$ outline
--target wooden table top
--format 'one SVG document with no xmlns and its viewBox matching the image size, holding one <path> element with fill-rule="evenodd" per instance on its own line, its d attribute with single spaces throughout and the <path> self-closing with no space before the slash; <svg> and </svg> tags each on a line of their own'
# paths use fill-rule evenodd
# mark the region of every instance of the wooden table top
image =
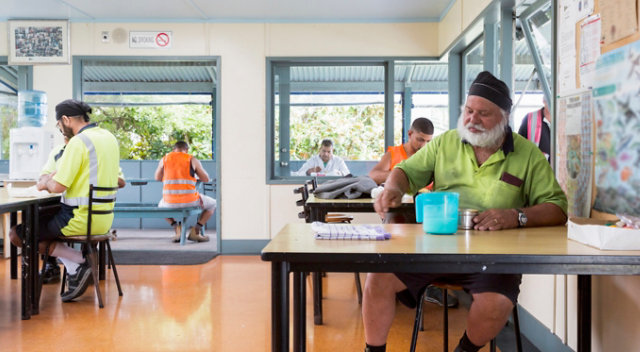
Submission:
<svg viewBox="0 0 640 352">
<path fill-rule="evenodd" d="M 285 255 L 290 254 L 361 254 L 388 255 L 404 254 L 417 255 L 425 254 L 438 255 L 478 255 L 567 256 L 640 256 L 640 251 L 604 251 L 567 239 L 567 226 L 524 228 L 497 231 L 458 230 L 454 235 L 433 235 L 424 233 L 421 224 L 390 224 L 382 225 L 386 231 L 391 232 L 391 239 L 383 241 L 353 240 L 318 240 L 314 239 L 310 224 L 300 223 L 292 223 L 285 226 L 262 251 L 263 259 L 267 260 L 275 254 Z"/>
<path fill-rule="evenodd" d="M 11 197 L 8 192 L 7 188 L 3 187 L 0 190 L 0 207 L 10 206 L 13 205 L 33 203 L 35 201 L 39 201 L 45 199 L 60 197 L 60 194 L 48 194 L 43 196 L 33 197 Z"/>
</svg>

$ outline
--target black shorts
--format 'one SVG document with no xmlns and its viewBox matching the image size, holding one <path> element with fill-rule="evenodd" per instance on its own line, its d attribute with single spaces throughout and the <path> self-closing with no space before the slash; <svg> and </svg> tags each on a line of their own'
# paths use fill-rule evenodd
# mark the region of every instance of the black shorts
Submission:
<svg viewBox="0 0 640 352">
<path fill-rule="evenodd" d="M 73 211 L 76 207 L 69 206 L 61 203 L 60 206 L 57 210 L 55 208 L 46 212 L 40 212 L 38 221 L 39 231 L 39 241 L 48 241 L 53 240 L 62 235 L 61 229 L 65 227 L 73 217 Z M 23 223 L 16 226 L 16 232 L 22 240 L 23 233 L 22 229 Z"/>
<path fill-rule="evenodd" d="M 418 297 L 423 291 L 427 285 L 434 282 L 458 285 L 463 287 L 464 290 L 472 293 L 493 292 L 501 294 L 510 299 L 515 306 L 517 302 L 522 275 L 520 274 L 436 274 L 394 273 L 407 287 L 407 289 L 397 293 L 397 297 L 402 303 L 411 308 L 416 308 Z"/>
</svg>

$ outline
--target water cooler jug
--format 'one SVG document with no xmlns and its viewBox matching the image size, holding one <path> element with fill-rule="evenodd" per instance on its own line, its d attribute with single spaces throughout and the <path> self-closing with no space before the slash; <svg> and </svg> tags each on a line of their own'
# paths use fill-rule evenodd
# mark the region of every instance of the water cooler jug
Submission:
<svg viewBox="0 0 640 352">
<path fill-rule="evenodd" d="M 46 123 L 47 109 L 47 99 L 46 92 L 34 90 L 20 90 L 18 93 L 18 127 L 42 127 Z"/>
</svg>

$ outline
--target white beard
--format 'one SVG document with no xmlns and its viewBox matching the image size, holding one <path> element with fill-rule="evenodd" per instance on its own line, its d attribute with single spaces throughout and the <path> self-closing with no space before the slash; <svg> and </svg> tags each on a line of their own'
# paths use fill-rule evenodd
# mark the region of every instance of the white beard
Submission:
<svg viewBox="0 0 640 352">
<path fill-rule="evenodd" d="M 505 128 L 507 123 L 506 119 L 503 118 L 495 127 L 488 131 L 481 125 L 475 125 L 470 123 L 465 126 L 464 123 L 464 113 L 462 113 L 458 119 L 457 128 L 458 133 L 461 139 L 467 141 L 473 146 L 484 148 L 493 148 L 498 147 L 501 143 L 505 134 Z M 484 132 L 481 133 L 474 133 L 469 130 L 470 127 Z"/>
</svg>

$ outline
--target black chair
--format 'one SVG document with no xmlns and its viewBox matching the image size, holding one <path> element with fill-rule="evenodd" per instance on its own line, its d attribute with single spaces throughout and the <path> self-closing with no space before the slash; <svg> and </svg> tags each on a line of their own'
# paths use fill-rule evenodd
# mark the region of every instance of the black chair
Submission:
<svg viewBox="0 0 640 352">
<path fill-rule="evenodd" d="M 443 319 L 443 351 L 448 352 L 448 297 L 447 299 L 449 289 L 460 290 L 464 289 L 461 286 L 438 283 L 432 283 L 432 285 L 442 289 L 444 314 Z M 423 306 L 427 292 L 426 287 L 425 288 L 421 295 L 417 306 L 410 348 L 410 352 L 415 352 L 418 334 L 418 330 L 423 330 Z M 516 347 L 518 352 L 522 352 L 522 344 L 519 323 L 517 305 L 515 305 L 513 309 L 512 314 L 516 339 Z M 495 352 L 496 350 L 495 338 L 490 341 L 490 351 Z"/>
<path fill-rule="evenodd" d="M 94 285 L 100 308 L 104 307 L 102 296 L 99 285 L 98 275 L 97 244 L 105 245 L 109 261 L 109 264 L 113 271 L 119 293 L 119 297 L 123 295 L 117 271 L 116 264 L 113 257 L 110 245 L 111 235 L 108 230 L 105 234 L 99 235 L 91 235 L 92 231 L 92 221 L 94 216 L 113 214 L 113 207 L 115 204 L 115 194 L 119 187 L 99 187 L 91 184 L 89 192 L 87 231 L 85 235 L 69 236 L 60 236 L 56 240 L 72 244 L 81 244 L 86 254 L 85 258 L 88 260 L 91 267 Z M 106 204 L 110 205 L 108 210 L 103 210 L 94 209 L 95 203 Z M 66 270 L 65 268 L 62 280 L 61 289 L 61 294 L 64 292 L 66 280 Z M 106 196 L 97 196 L 97 192 L 108 192 L 113 194 Z M 49 247 L 44 254 L 44 264 L 48 260 Z M 42 287 L 42 274 L 41 272 L 40 285 L 40 291 Z M 44 273 L 44 265 L 42 271 Z"/>
</svg>

